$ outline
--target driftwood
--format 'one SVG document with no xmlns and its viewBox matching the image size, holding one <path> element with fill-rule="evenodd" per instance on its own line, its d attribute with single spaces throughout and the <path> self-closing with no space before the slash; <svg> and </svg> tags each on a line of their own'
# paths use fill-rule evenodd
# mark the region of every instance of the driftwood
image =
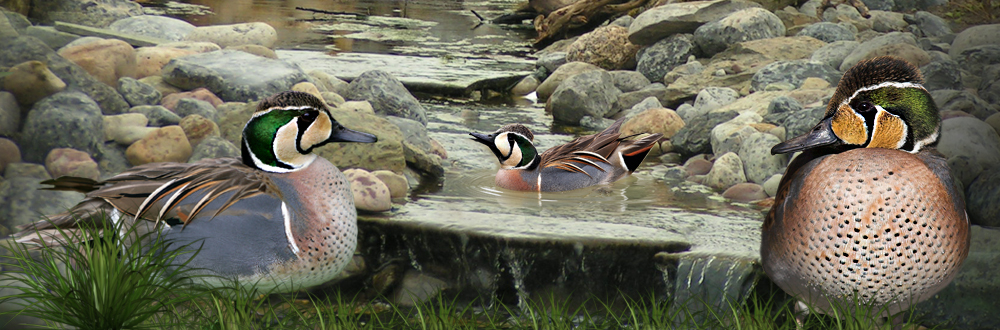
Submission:
<svg viewBox="0 0 1000 330">
<path fill-rule="evenodd" d="M 534 21 L 534 27 L 538 34 L 533 44 L 537 48 L 543 47 L 557 40 L 565 38 L 571 34 L 586 28 L 597 26 L 610 17 L 623 13 L 643 5 L 650 0 L 633 0 L 623 3 L 619 0 L 580 0 L 545 15 L 538 15 Z"/>
</svg>

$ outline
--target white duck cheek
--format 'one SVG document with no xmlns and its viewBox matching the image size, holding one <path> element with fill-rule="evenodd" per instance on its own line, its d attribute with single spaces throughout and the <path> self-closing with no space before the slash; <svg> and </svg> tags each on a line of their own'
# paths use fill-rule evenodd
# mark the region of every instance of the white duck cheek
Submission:
<svg viewBox="0 0 1000 330">
<path fill-rule="evenodd" d="M 503 163 L 504 167 L 514 167 L 518 166 L 521 161 L 523 156 L 521 150 L 517 144 L 517 143 L 512 144 L 509 149 L 514 151 L 509 156 Z"/>
<path fill-rule="evenodd" d="M 507 138 L 507 133 L 503 133 L 494 138 L 494 144 L 497 149 L 500 153 L 501 156 L 505 156 L 510 155 L 511 150 L 511 146 Z"/>
<path fill-rule="evenodd" d="M 314 146 L 325 141 L 330 138 L 330 135 L 332 131 L 332 122 L 328 116 L 324 114 L 320 114 L 318 118 L 310 125 L 306 129 L 300 142 L 300 148 L 303 150 L 308 150 Z"/>
</svg>

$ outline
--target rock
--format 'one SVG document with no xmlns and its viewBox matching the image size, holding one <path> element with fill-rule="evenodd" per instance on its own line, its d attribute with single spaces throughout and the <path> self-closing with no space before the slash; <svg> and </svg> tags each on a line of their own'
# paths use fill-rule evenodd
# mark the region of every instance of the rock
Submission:
<svg viewBox="0 0 1000 330">
<path fill-rule="evenodd" d="M 317 86 L 310 82 L 301 82 L 292 86 L 291 90 L 311 94 L 319 99 L 325 103 L 326 102 L 323 97 Z"/>
<path fill-rule="evenodd" d="M 537 78 L 533 75 L 529 75 L 521 79 L 511 90 L 511 94 L 516 95 L 523 96 L 534 92 L 540 83 Z"/>
<path fill-rule="evenodd" d="M 916 39 L 912 34 L 901 32 L 891 32 L 861 43 L 846 57 L 839 67 L 840 71 L 845 71 L 856 64 L 861 60 L 883 55 L 893 55 L 888 51 L 899 51 L 901 52 L 914 49 L 910 48 L 898 48 L 904 46 L 892 46 L 901 44 L 910 45 L 919 50 L 916 46 Z M 926 62 L 919 64 L 913 63 L 919 66 L 928 63 Z M 924 59 L 929 62 L 929 56 Z M 925 52 L 923 56 L 927 56 Z"/>
<path fill-rule="evenodd" d="M 0 137 L 0 173 L 3 173 L 6 168 L 8 164 L 21 162 L 21 155 L 20 150 L 16 144 L 11 140 L 6 138 Z"/>
<path fill-rule="evenodd" d="M 249 44 L 272 48 L 277 40 L 277 32 L 273 27 L 265 23 L 259 22 L 243 23 L 227 25 L 218 25 L 197 27 L 190 32 L 183 40 L 190 41 L 211 42 L 221 47 L 245 45 Z"/>
<path fill-rule="evenodd" d="M 904 19 L 904 15 L 900 13 L 888 11 L 877 10 L 873 10 L 869 13 L 871 14 L 872 29 L 875 31 L 885 33 L 899 31 L 905 31 L 909 24 Z"/>
<path fill-rule="evenodd" d="M 720 191 L 724 191 L 737 184 L 746 182 L 746 178 L 744 172 L 741 159 L 735 153 L 729 152 L 718 157 L 715 161 L 711 169 L 704 179 L 704 184 L 712 188 Z"/>
<path fill-rule="evenodd" d="M 995 166 L 982 172 L 968 187 L 966 197 L 968 215 L 972 223 L 978 225 L 996 227 L 1000 226 L 1000 166 Z"/>
<path fill-rule="evenodd" d="M 986 312 L 1000 308 L 1000 300 L 996 299 L 1000 294 L 1000 285 L 997 278 L 989 275 L 995 273 L 1000 257 L 996 247 L 1000 242 L 1000 231 L 993 228 L 977 226 L 970 226 L 970 252 L 957 276 L 945 287 L 931 298 L 915 306 L 913 311 L 921 316 L 920 325 L 935 328 L 951 327 L 955 329 L 1000 329 L 1000 320 Z"/>
<path fill-rule="evenodd" d="M 49 174 L 54 178 L 58 178 L 64 176 L 68 176 L 86 178 L 93 180 L 97 180 L 100 176 L 97 163 L 86 153 L 78 150 L 67 148 L 57 148 L 51 150 L 45 160 L 45 166 Z"/>
<path fill-rule="evenodd" d="M 722 196 L 735 202 L 746 203 L 766 199 L 768 196 L 761 185 L 753 183 L 738 183 L 727 189 L 723 192 Z"/>
<path fill-rule="evenodd" d="M 179 41 L 177 42 L 172 42 L 161 44 L 158 47 L 174 48 L 183 50 L 187 50 L 192 51 L 196 53 L 205 53 L 222 50 L 222 48 L 217 44 L 210 42 L 188 41 Z"/>
<path fill-rule="evenodd" d="M 927 90 L 937 90 L 944 89 L 959 90 L 963 88 L 962 81 L 962 74 L 961 69 L 957 63 L 949 58 L 941 61 L 935 61 L 921 67 L 920 70 L 924 77 L 925 81 L 923 85 Z"/>
<path fill-rule="evenodd" d="M 121 77 L 118 82 L 118 91 L 131 106 L 148 105 L 154 105 L 160 102 L 161 97 L 161 93 L 152 86 L 129 77 Z"/>
<path fill-rule="evenodd" d="M 217 110 L 211 103 L 194 98 L 180 98 L 172 111 L 182 118 L 192 115 L 199 115 L 213 122 L 218 120 Z"/>
<path fill-rule="evenodd" d="M 406 166 L 406 159 L 403 144 L 403 134 L 398 126 L 383 117 L 374 114 L 335 108 L 330 111 L 335 120 L 346 127 L 377 135 L 378 142 L 369 144 L 355 143 L 333 143 L 319 148 L 314 151 L 318 155 L 327 159 L 339 168 L 363 168 L 369 171 L 386 170 L 401 174 Z M 224 137 L 235 144 L 239 142 L 240 133 L 243 126 L 252 113 L 252 109 L 247 115 L 236 118 L 229 116 L 220 124 L 220 129 L 227 125 L 225 121 L 229 121 L 237 123 L 228 133 L 223 128 Z"/>
<path fill-rule="evenodd" d="M 185 21 L 175 18 L 163 16 L 149 15 L 138 15 L 117 20 L 110 24 L 107 28 L 113 31 L 156 38 L 171 41 L 181 41 L 187 35 L 195 29 L 195 26 Z"/>
<path fill-rule="evenodd" d="M 978 86 L 978 95 L 985 101 L 992 104 L 997 104 L 1000 99 L 1000 64 L 988 65 L 981 74 Z M 953 75 L 958 74 L 957 80 L 961 83 L 961 73 L 956 63 L 955 67 L 950 69 L 954 69 L 956 71 L 948 70 L 945 80 L 948 81 L 953 79 L 957 79 Z"/>
<path fill-rule="evenodd" d="M 11 136 L 20 131 L 21 121 L 21 110 L 14 95 L 8 92 L 0 91 L 0 136 Z M 0 168 L 0 172 L 2 172 L 2 168 Z"/>
<path fill-rule="evenodd" d="M 580 120 L 585 114 L 597 118 L 602 118 L 611 110 L 614 103 L 621 92 L 615 87 L 611 75 L 604 71 L 590 71 L 571 76 L 559 85 L 546 105 L 546 110 L 552 113 L 554 121 L 571 125 L 579 125 Z"/>
<path fill-rule="evenodd" d="M 802 110 L 777 114 L 769 115 L 765 117 L 767 121 L 778 124 L 786 128 L 786 137 L 795 137 L 804 134 L 817 124 L 824 116 L 826 109 L 825 105 L 815 107 L 802 109 Z"/>
<path fill-rule="evenodd" d="M 235 50 L 245 52 L 254 55 L 272 59 L 278 59 L 278 57 L 274 51 L 269 48 L 260 45 L 248 44 L 243 44 L 245 45 L 229 46 L 225 47 L 225 49 Z"/>
<path fill-rule="evenodd" d="M 779 113 L 783 113 L 800 111 L 803 107 L 796 99 L 786 96 L 781 96 L 774 98 L 768 106 L 768 114 Z"/>
<path fill-rule="evenodd" d="M 41 24 L 52 25 L 57 21 L 65 22 L 102 28 L 107 27 L 117 20 L 128 17 L 142 15 L 142 7 L 133 1 L 121 0 L 60 0 L 58 1 L 33 1 L 29 17 Z"/>
<path fill-rule="evenodd" d="M 438 296 L 446 289 L 452 287 L 448 283 L 444 281 L 417 270 L 407 270 L 399 284 L 388 297 L 393 305 L 412 307 L 429 303 Z"/>
<path fill-rule="evenodd" d="M 307 73 L 312 79 L 313 83 L 322 91 L 333 92 L 342 95 L 346 94 L 350 88 L 348 83 L 333 76 L 321 70 L 314 70 Z"/>
<path fill-rule="evenodd" d="M 663 137 L 668 139 L 674 135 L 684 126 L 684 121 L 672 110 L 664 108 L 652 108 L 630 115 L 626 122 L 622 124 L 621 131 L 623 136 L 627 136 L 635 134 L 647 133 L 651 134 L 656 133 L 662 133 Z"/>
<path fill-rule="evenodd" d="M 135 77 L 140 79 L 151 76 L 156 76 L 160 75 L 163 67 L 172 59 L 189 55 L 197 54 L 197 52 L 190 50 L 168 47 L 159 46 L 155 47 L 142 47 L 135 50 L 136 68 Z"/>
<path fill-rule="evenodd" d="M 820 22 L 807 26 L 796 34 L 796 36 L 809 36 L 828 43 L 839 41 L 855 41 L 855 32 L 841 24 L 826 22 Z"/>
<path fill-rule="evenodd" d="M 84 198 L 84 194 L 78 192 L 43 190 L 40 182 L 50 178 L 43 165 L 27 163 L 15 163 L 9 165 L 5 173 L 6 180 L 0 182 L 0 225 L 10 228 L 40 220 L 40 215 L 61 213 L 66 211 Z M 22 173 L 33 172 L 39 174 L 30 177 L 23 175 L 14 175 L 12 169 L 16 167 L 29 167 L 33 169 L 15 170 Z"/>
<path fill-rule="evenodd" d="M 853 41 L 838 41 L 827 44 L 818 49 L 811 55 L 810 60 L 823 63 L 835 69 L 839 68 L 844 60 L 860 43 Z"/>
<path fill-rule="evenodd" d="M 998 112 L 997 108 L 969 91 L 941 90 L 931 90 L 931 95 L 942 114 L 948 111 L 961 111 L 972 115 L 982 120 Z"/>
<path fill-rule="evenodd" d="M 996 113 L 988 117 L 985 121 L 986 123 L 990 125 L 1000 134 L 1000 113 Z"/>
<path fill-rule="evenodd" d="M 988 66 L 1000 63 L 1000 45 L 986 45 L 971 47 L 963 51 L 956 56 L 952 56 L 959 64 L 964 69 L 970 72 L 983 73 Z M 970 75 L 970 78 L 978 77 L 978 75 Z"/>
<path fill-rule="evenodd" d="M 615 87 L 624 93 L 640 90 L 652 83 L 645 76 L 638 72 L 629 70 L 618 70 L 608 72 L 612 77 Z"/>
<path fill-rule="evenodd" d="M 603 70 L 598 67 L 589 63 L 579 62 L 571 62 L 560 66 L 541 83 L 536 89 L 538 101 L 543 102 L 547 100 L 555 91 L 560 84 L 565 80 L 570 77 L 581 73 L 598 70 Z"/>
<path fill-rule="evenodd" d="M 713 154 L 718 155 L 728 152 L 734 152 L 738 153 L 740 148 L 745 140 L 758 131 L 750 125 L 760 123 L 762 120 L 761 116 L 753 112 L 743 112 L 738 116 L 724 123 L 718 125 L 711 129 L 711 139 Z"/>
<path fill-rule="evenodd" d="M 626 116 L 635 116 L 632 114 L 637 114 L 643 111 L 650 109 L 663 108 L 662 104 L 654 97 L 647 97 L 647 98 L 636 104 L 629 109 L 629 114 L 626 114 Z"/>
<path fill-rule="evenodd" d="M 766 86 L 773 83 L 783 82 L 790 83 L 796 89 L 800 87 L 806 78 L 813 77 L 820 78 L 832 84 L 836 84 L 840 80 L 841 74 L 823 63 L 809 60 L 795 60 L 793 61 L 778 61 L 767 65 L 757 71 L 753 76 L 750 83 L 752 91 L 763 91 Z"/>
<path fill-rule="evenodd" d="M 406 161 L 408 165 L 424 173 L 434 177 L 440 177 L 444 175 L 444 169 L 441 162 L 441 157 L 433 154 L 433 147 L 430 142 L 426 127 L 422 124 L 414 120 L 397 117 L 388 116 L 387 119 L 399 128 L 403 136 L 402 144 Z"/>
<path fill-rule="evenodd" d="M 711 133 L 712 129 L 718 125 L 734 118 L 738 115 L 736 112 L 711 112 L 702 117 L 690 120 L 686 120 L 685 126 L 674 135 L 671 140 L 675 151 L 684 156 L 689 156 L 699 154 L 712 152 Z"/>
<path fill-rule="evenodd" d="M 978 25 L 969 27 L 956 35 L 948 54 L 957 60 L 962 53 L 971 48 L 979 46 L 1000 44 L 1000 24 L 990 24 L 986 25 Z"/>
<path fill-rule="evenodd" d="M 237 158 L 241 157 L 240 149 L 232 143 L 218 136 L 207 136 L 198 143 L 194 148 L 191 156 L 187 162 L 194 162 L 205 159 L 210 159 L 230 157 Z"/>
<path fill-rule="evenodd" d="M 343 171 L 350 182 L 352 191 L 354 196 L 354 203 L 358 210 L 373 212 L 381 212 L 391 210 L 391 196 L 387 186 L 373 174 L 365 170 L 352 168 Z"/>
<path fill-rule="evenodd" d="M 164 97 L 161 101 L 161 105 L 168 109 L 175 110 L 180 100 L 186 98 L 191 98 L 209 103 L 213 108 L 221 105 L 225 102 L 210 91 L 204 88 L 199 88 L 191 91 L 171 94 Z"/>
<path fill-rule="evenodd" d="M 321 92 L 321 99 L 328 105 L 334 107 L 338 107 L 346 102 L 344 98 L 340 95 L 336 93 L 332 92 Z"/>
<path fill-rule="evenodd" d="M 180 125 L 191 146 L 196 146 L 205 138 L 213 136 L 220 136 L 220 131 L 218 125 L 213 121 L 205 117 L 198 114 L 191 114 L 186 116 L 181 120 Z M 188 101 L 193 99 L 184 99 Z"/>
<path fill-rule="evenodd" d="M 736 101 L 739 97 L 739 93 L 731 88 L 723 87 L 707 87 L 699 92 L 694 102 L 694 106 L 699 113 L 706 113 Z"/>
<path fill-rule="evenodd" d="M 67 87 L 66 83 L 57 76 L 43 63 L 39 61 L 26 61 L 4 71 L 10 72 L 8 76 L 2 78 L 3 86 L 3 90 L 7 91 L 14 95 L 18 103 L 25 105 L 30 105 L 50 95 L 63 91 Z"/>
<path fill-rule="evenodd" d="M 973 159 L 966 155 L 957 155 L 959 156 L 952 157 L 947 160 L 948 166 L 949 169 L 953 178 L 961 182 L 961 187 L 969 187 L 977 176 L 983 171 L 983 167 Z"/>
<path fill-rule="evenodd" d="M 80 36 L 75 34 L 58 31 L 55 27 L 49 26 L 29 26 L 24 33 L 24 35 L 34 37 L 44 42 L 49 47 L 53 49 L 58 49 L 63 47 L 80 38 Z"/>
<path fill-rule="evenodd" d="M 135 77 L 137 68 L 135 50 L 126 42 L 114 38 L 61 49 L 58 54 L 81 67 L 99 81 L 113 87 L 117 86 L 118 79 L 122 77 Z"/>
<path fill-rule="evenodd" d="M 752 134 L 744 140 L 739 150 L 738 155 L 742 159 L 747 180 L 753 182 L 763 184 L 769 178 L 775 174 L 780 174 L 787 163 L 787 156 L 783 154 L 772 155 L 770 151 L 773 146 L 781 142 L 778 138 L 770 134 L 757 132 Z"/>
<path fill-rule="evenodd" d="M 76 39 L 67 44 L 61 48 L 55 49 L 57 53 L 62 51 L 73 47 L 80 46 L 90 43 L 107 40 L 105 38 L 93 36 L 84 36 Z"/>
<path fill-rule="evenodd" d="M 638 60 L 636 71 L 642 73 L 650 82 L 662 82 L 664 76 L 674 68 L 687 62 L 689 57 L 695 54 L 697 50 L 691 34 L 675 34 L 659 41 L 639 51 Z"/>
<path fill-rule="evenodd" d="M 915 25 L 919 30 L 922 36 L 934 38 L 947 36 L 954 34 L 948 22 L 942 18 L 926 11 L 918 11 L 911 16 L 903 16 L 910 24 Z"/>
<path fill-rule="evenodd" d="M 22 134 L 18 142 L 26 161 L 41 163 L 51 150 L 57 148 L 70 148 L 80 150 L 93 155 L 98 153 L 98 146 L 103 143 L 103 120 L 100 109 L 94 101 L 82 93 L 65 91 L 53 95 L 36 103 L 26 118 Z"/>
<path fill-rule="evenodd" d="M 404 176 L 385 170 L 381 170 L 372 172 L 376 177 L 386 185 L 390 192 L 391 198 L 405 198 L 409 190 L 408 182 Z"/>
<path fill-rule="evenodd" d="M 661 97 L 665 96 L 666 88 L 662 83 L 654 83 L 649 85 L 648 85 L 639 90 L 631 92 L 619 94 L 616 101 L 612 106 L 612 110 L 605 114 L 605 117 L 615 116 L 620 111 L 632 109 L 641 102 L 651 97 L 657 99 L 658 104 Z M 656 107 L 663 107 L 660 105 Z"/>
<path fill-rule="evenodd" d="M 959 156 L 967 156 L 975 163 L 985 169 L 997 166 L 1000 162 L 1000 136 L 991 126 L 976 118 L 968 117 L 958 117 L 942 121 L 940 138 L 936 149 L 948 158 Z"/>
<path fill-rule="evenodd" d="M 149 163 L 160 162 L 186 162 L 190 157 L 192 153 L 192 149 L 191 145 L 187 139 L 184 130 L 179 126 L 166 126 L 157 129 L 145 137 L 137 141 L 127 148 L 126 152 L 126 156 L 130 164 L 136 166 Z"/>
<path fill-rule="evenodd" d="M 413 97 L 400 81 L 387 72 L 379 70 L 373 70 L 363 73 L 351 82 L 348 91 L 344 96 L 349 100 L 366 100 L 371 104 L 377 114 L 389 115 L 416 120 L 425 126 L 427 122 L 425 110 L 415 97 Z"/>
<path fill-rule="evenodd" d="M 161 96 L 166 96 L 177 93 L 181 93 L 180 89 L 163 81 L 162 76 L 156 75 L 154 76 L 149 76 L 144 78 L 138 79 L 141 82 L 154 87 L 158 91 L 160 92 Z"/>
<path fill-rule="evenodd" d="M 555 52 L 548 52 L 540 55 L 536 62 L 536 66 L 544 69 L 548 72 L 553 72 L 559 68 L 559 67 L 568 62 L 567 59 L 568 53 L 564 51 L 559 51 Z"/>
<path fill-rule="evenodd" d="M 720 20 L 707 23 L 698 28 L 694 33 L 694 41 L 704 56 L 711 56 L 723 51 L 732 44 L 747 41 L 785 36 L 785 26 L 779 18 L 768 10 L 761 8 L 748 8 L 733 13 Z"/>
<path fill-rule="evenodd" d="M 248 101 L 261 99 L 286 90 L 296 83 L 307 80 L 305 73 L 296 66 L 283 61 L 270 59 L 232 50 L 222 50 L 222 51 L 191 55 L 172 59 L 162 70 L 163 80 L 182 89 L 190 89 L 205 87 L 226 101 Z"/>
<path fill-rule="evenodd" d="M 102 118 L 104 130 L 104 141 L 109 141 L 116 140 L 123 134 L 122 129 L 130 127 L 145 127 L 148 123 L 148 118 L 144 115 L 140 113 L 127 113 L 127 114 L 104 116 Z"/>
<path fill-rule="evenodd" d="M 718 0 L 716 1 L 698 1 L 671 3 L 666 4 L 649 9 L 637 16 L 629 28 L 629 39 L 633 44 L 642 45 L 652 44 L 667 36 L 682 33 L 691 33 L 704 24 L 721 19 L 732 13 L 743 9 L 761 6 L 753 2 L 734 0 Z"/>
<path fill-rule="evenodd" d="M 160 127 L 172 125 L 180 125 L 181 117 L 162 106 L 150 105 L 152 106 L 137 106 L 130 109 L 129 112 L 142 114 L 149 120 L 148 125 L 154 127 Z"/>
<path fill-rule="evenodd" d="M 712 163 L 703 157 L 692 157 L 685 162 L 683 166 L 688 176 L 701 175 L 705 175 L 709 173 L 713 165 Z"/>
<path fill-rule="evenodd" d="M 782 174 L 774 174 L 765 181 L 762 185 L 765 192 L 768 196 L 772 197 L 776 196 L 778 190 L 780 182 L 783 176 Z"/>
<path fill-rule="evenodd" d="M 628 29 L 615 25 L 608 25 L 596 29 L 581 36 L 567 48 L 566 61 L 572 62 L 576 61 L 589 63 L 607 70 L 635 69 L 636 61 L 636 53 L 640 48 L 628 41 Z"/>
</svg>

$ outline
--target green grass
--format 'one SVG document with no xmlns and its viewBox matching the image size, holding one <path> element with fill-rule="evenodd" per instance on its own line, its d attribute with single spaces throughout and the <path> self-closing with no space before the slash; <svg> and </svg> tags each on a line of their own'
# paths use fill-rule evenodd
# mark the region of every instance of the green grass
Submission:
<svg viewBox="0 0 1000 330">
<path fill-rule="evenodd" d="M 45 320 L 49 328 L 110 329 L 200 329 L 205 330 L 264 329 L 543 329 L 547 330 L 602 329 L 797 329 L 792 301 L 779 292 L 756 290 L 745 302 L 728 304 L 730 308 L 721 310 L 706 307 L 714 304 L 698 301 L 675 303 L 663 297 L 616 297 L 575 299 L 537 294 L 519 304 L 492 303 L 488 308 L 477 302 L 457 298 L 458 293 L 448 292 L 412 307 L 391 305 L 384 298 L 364 299 L 327 290 L 328 295 L 304 294 L 269 294 L 231 282 L 223 288 L 203 288 L 196 284 L 199 276 L 190 270 L 166 266 L 185 263 L 180 252 L 156 253 L 171 244 L 153 238 L 128 246 L 101 236 L 92 228 L 66 234 L 77 235 L 75 241 L 90 243 L 73 245 L 67 248 L 43 248 L 35 252 L 17 244 L 8 246 L 10 258 L 1 263 L 6 270 L 0 275 L 1 287 L 13 290 L 15 294 L 0 298 L 0 302 L 19 304 L 20 310 L 0 313 L 16 313 Z M 804 329 L 889 329 L 888 325 L 875 326 L 862 308 L 852 305 L 836 309 L 837 316 L 810 315 L 804 319 Z M 915 325 L 912 311 L 904 314 Z"/>
</svg>

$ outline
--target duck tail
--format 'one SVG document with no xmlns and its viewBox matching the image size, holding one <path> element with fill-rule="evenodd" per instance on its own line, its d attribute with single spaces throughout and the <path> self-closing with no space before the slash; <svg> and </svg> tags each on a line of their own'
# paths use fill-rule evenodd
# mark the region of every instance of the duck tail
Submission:
<svg viewBox="0 0 1000 330">
<path fill-rule="evenodd" d="M 637 140 L 631 141 L 620 149 L 620 154 L 623 164 L 630 173 L 634 172 L 643 161 L 648 153 L 656 143 L 661 140 L 662 134 L 658 133 L 654 133 Z"/>
</svg>

